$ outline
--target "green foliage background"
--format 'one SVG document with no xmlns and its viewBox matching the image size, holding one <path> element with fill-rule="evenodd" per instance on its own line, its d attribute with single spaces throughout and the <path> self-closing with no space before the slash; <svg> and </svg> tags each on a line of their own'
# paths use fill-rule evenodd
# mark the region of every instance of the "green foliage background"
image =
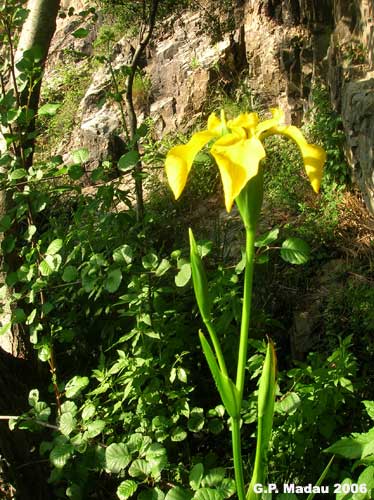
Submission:
<svg viewBox="0 0 374 500">
<path fill-rule="evenodd" d="M 10 327 L 25 331 L 42 373 L 42 384 L 32 389 L 24 414 L 10 421 L 10 428 L 33 432 L 39 438 L 35 459 L 46 460 L 52 498 L 88 499 L 95 498 L 189 500 L 221 500 L 235 496 L 228 428 L 229 418 L 219 401 L 199 346 L 197 331 L 202 328 L 191 288 L 186 229 L 191 222 L 208 239 L 197 241 L 208 269 L 218 331 L 228 360 L 235 357 L 243 268 L 240 233 L 231 238 L 236 223 L 220 216 L 217 172 L 208 154 L 198 157 L 194 177 L 178 205 L 174 203 L 159 172 L 166 150 L 182 137 L 166 138 L 162 143 L 153 141 L 151 121 L 142 137 L 145 184 L 149 193 L 144 220 L 138 223 L 132 201 L 132 190 L 111 177 L 109 162 L 104 162 L 90 174 L 96 190 L 86 195 L 81 182 L 90 153 L 84 149 L 72 151 L 70 164 L 64 164 L 61 157 L 38 154 L 29 168 L 19 153 L 24 143 L 18 134 L 6 134 L 8 150 L 1 153 L 1 187 L 11 201 L 1 219 L 3 266 L 2 298 L 11 290 L 12 316 L 0 333 L 4 335 Z M 253 458 L 256 414 L 256 386 L 264 356 L 266 334 L 274 337 L 278 344 L 279 376 L 275 423 L 269 462 L 269 482 L 305 484 L 317 480 L 329 458 L 323 451 L 329 448 L 337 453 L 334 443 L 352 432 L 356 433 L 329 470 L 329 483 L 350 479 L 367 484 L 368 492 L 356 497 L 350 493 L 339 499 L 369 499 L 374 483 L 372 473 L 373 449 L 361 456 L 351 450 L 373 427 L 371 369 L 373 312 L 372 262 L 352 261 L 349 265 L 365 279 L 322 298 L 319 341 L 316 351 L 300 362 L 292 359 L 289 352 L 289 329 L 297 297 L 285 301 L 283 289 L 301 290 L 318 275 L 322 265 L 340 253 L 335 240 L 342 214 L 341 207 L 349 181 L 342 151 L 343 138 L 338 117 L 329 108 L 325 88 L 317 86 L 307 134 L 326 148 L 329 155 L 322 195 L 311 201 L 296 149 L 278 140 L 269 142 L 266 169 L 267 214 L 257 244 L 255 306 L 242 427 L 248 482 Z M 38 146 L 52 149 L 72 123 L 75 108 L 90 75 L 83 70 L 79 77 L 69 68 L 56 68 L 63 81 L 44 88 L 44 103 L 37 114 L 37 130 L 52 136 L 40 135 Z M 19 108 L 15 93 L 10 90 L 1 94 L 0 107 L 2 126 L 25 130 L 33 118 L 29 109 Z M 116 35 L 123 19 L 127 31 L 139 17 L 141 2 L 108 2 L 106 9 L 121 13 L 111 28 Z M 300 269 L 288 258 L 284 241 L 301 237 L 305 240 L 306 265 Z M 38 54 L 30 53 L 19 68 L 26 84 L 30 85 Z M 206 197 L 214 201 L 200 223 L 196 209 Z M 227 93 L 216 102 L 234 110 L 238 103 Z M 250 111 L 254 100 L 244 95 L 240 111 Z M 163 16 L 174 10 L 174 2 L 162 2 Z M 14 269 L 8 263 L 14 255 L 18 257 Z"/>
</svg>

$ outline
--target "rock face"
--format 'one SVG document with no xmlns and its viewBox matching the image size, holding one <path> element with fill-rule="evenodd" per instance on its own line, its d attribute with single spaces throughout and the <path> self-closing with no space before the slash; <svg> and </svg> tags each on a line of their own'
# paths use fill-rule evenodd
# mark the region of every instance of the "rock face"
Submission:
<svg viewBox="0 0 374 500">
<path fill-rule="evenodd" d="M 174 26 L 173 33 L 156 43 L 150 55 L 150 60 L 146 70 L 152 81 L 152 103 L 150 109 L 151 116 L 156 120 L 156 128 L 159 134 L 169 132 L 189 123 L 201 113 L 213 97 L 213 89 L 220 83 L 228 83 L 237 78 L 246 65 L 243 36 L 244 31 L 242 26 L 230 33 L 226 34 L 222 40 L 212 45 L 211 39 L 202 29 L 200 20 L 201 14 L 197 13 L 186 13 Z"/>
<path fill-rule="evenodd" d="M 329 61 L 329 69 L 327 77 L 330 84 L 332 101 L 336 110 L 341 114 L 347 142 L 347 157 L 353 170 L 353 175 L 363 194 L 367 206 L 374 215 L 374 84 L 374 3 L 370 0 L 364 0 L 360 2 L 336 0 L 335 5 L 335 27 L 331 37 L 328 57 Z"/>
<path fill-rule="evenodd" d="M 152 116 L 155 124 L 154 133 L 158 139 L 167 133 L 189 127 L 202 114 L 206 115 L 214 106 L 214 89 L 233 92 L 240 80 L 256 103 L 263 107 L 280 106 L 285 110 L 287 119 L 299 124 L 310 103 L 310 94 L 313 81 L 320 77 L 329 85 L 333 107 L 341 114 L 347 139 L 347 157 L 352 167 L 354 177 L 362 191 L 368 208 L 374 213 L 374 38 L 374 3 L 370 0 L 232 0 L 231 31 L 224 34 L 218 42 L 213 43 L 211 35 L 201 21 L 202 11 L 185 13 L 173 24 L 166 24 L 148 48 L 143 68 L 147 86 L 139 91 L 136 100 L 138 117 Z M 74 134 L 76 144 L 89 146 L 97 160 L 110 153 L 117 136 L 121 138 L 121 122 L 118 107 L 113 103 L 100 108 L 98 104 L 110 83 L 109 68 L 101 68 L 96 73 L 79 109 L 80 132 Z M 128 63 L 129 41 L 121 40 L 113 52 L 113 66 L 118 68 Z M 70 30 L 65 26 L 64 34 Z M 204 4 L 209 9 L 209 1 Z"/>
</svg>

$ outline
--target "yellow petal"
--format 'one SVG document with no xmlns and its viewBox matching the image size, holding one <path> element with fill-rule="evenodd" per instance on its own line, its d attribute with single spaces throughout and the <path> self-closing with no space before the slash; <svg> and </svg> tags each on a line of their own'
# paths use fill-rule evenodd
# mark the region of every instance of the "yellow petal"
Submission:
<svg viewBox="0 0 374 500">
<path fill-rule="evenodd" d="M 209 117 L 208 119 L 207 126 L 208 131 L 216 136 L 221 136 L 224 131 L 226 128 L 226 122 L 224 116 L 225 115 L 221 116 L 221 119 L 216 116 L 213 112 Z"/>
<path fill-rule="evenodd" d="M 313 189 L 318 194 L 323 174 L 323 167 L 326 160 L 326 153 L 320 146 L 307 143 L 306 139 L 300 130 L 294 126 L 280 126 L 273 129 L 273 133 L 283 135 L 292 139 L 299 147 L 303 160 L 305 169 Z"/>
<path fill-rule="evenodd" d="M 211 152 L 216 161 L 219 168 L 223 185 L 226 210 L 230 212 L 233 202 L 250 179 L 258 174 L 259 163 L 265 156 L 265 152 L 261 143 L 257 138 L 243 139 L 239 136 L 234 134 L 228 134 L 216 141 L 211 150 Z"/>
<path fill-rule="evenodd" d="M 244 129 L 248 138 L 253 135 L 255 131 L 256 126 L 258 125 L 259 119 L 258 114 L 254 112 L 251 113 L 247 113 L 241 114 L 233 120 L 228 120 L 228 128 L 235 132 L 239 132 Z"/>
<path fill-rule="evenodd" d="M 277 108 L 271 108 L 270 111 L 272 115 L 271 119 L 264 120 L 263 122 L 259 123 L 256 129 L 256 134 L 258 138 L 262 139 L 274 133 L 273 129 L 280 126 L 284 126 L 284 113 L 281 109 Z"/>
<path fill-rule="evenodd" d="M 195 133 L 187 144 L 175 146 L 169 150 L 165 162 L 165 168 L 168 181 L 176 200 L 179 198 L 186 184 L 188 175 L 195 157 L 200 150 L 212 139 L 218 135 L 207 130 Z"/>
<path fill-rule="evenodd" d="M 278 120 L 280 122 L 278 123 L 283 123 L 285 118 L 285 114 L 283 110 L 279 108 L 270 108 L 270 112 L 271 112 L 273 118 Z"/>
<path fill-rule="evenodd" d="M 301 148 L 305 169 L 312 187 L 317 194 L 319 191 L 323 174 L 323 167 L 326 160 L 326 153 L 323 148 L 317 145 L 310 144 L 306 144 Z"/>
</svg>

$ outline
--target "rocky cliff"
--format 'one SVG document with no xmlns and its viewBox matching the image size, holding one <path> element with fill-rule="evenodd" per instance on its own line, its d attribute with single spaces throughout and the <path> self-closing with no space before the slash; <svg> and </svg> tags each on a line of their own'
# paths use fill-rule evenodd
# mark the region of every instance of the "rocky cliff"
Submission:
<svg viewBox="0 0 374 500">
<path fill-rule="evenodd" d="M 374 213 L 374 8 L 372 0 L 247 0 L 233 0 L 231 12 L 224 14 L 230 17 L 230 29 L 214 42 L 206 24 L 202 21 L 203 11 L 187 11 L 173 24 L 165 24 L 148 49 L 144 69 L 148 79 L 147 96 L 140 96 L 137 103 L 139 116 L 151 115 L 155 124 L 155 133 L 159 138 L 169 132 L 188 126 L 205 111 L 214 98 L 214 90 L 218 88 L 233 95 L 240 82 L 253 97 L 257 104 L 266 107 L 277 105 L 284 109 L 288 118 L 299 123 L 310 104 L 312 83 L 320 78 L 329 86 L 333 107 L 341 115 L 346 138 L 346 152 L 354 177 L 362 192 L 368 208 Z M 97 108 L 103 93 L 110 84 L 109 68 L 103 66 L 94 75 L 92 82 L 81 103 L 77 120 L 80 133 L 74 135 L 74 145 L 87 145 L 98 158 L 105 155 L 113 145 L 113 137 L 119 133 L 120 119 L 117 107 L 108 105 Z M 113 66 L 118 68 L 128 63 L 129 41 L 124 39 L 118 43 L 113 53 Z M 61 25 L 56 35 L 55 52 L 60 43 L 61 30 L 65 32 Z"/>
</svg>

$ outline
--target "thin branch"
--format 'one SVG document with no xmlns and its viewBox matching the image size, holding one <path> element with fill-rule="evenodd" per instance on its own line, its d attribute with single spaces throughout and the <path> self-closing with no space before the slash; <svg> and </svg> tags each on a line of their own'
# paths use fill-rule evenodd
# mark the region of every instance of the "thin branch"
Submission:
<svg viewBox="0 0 374 500">
<path fill-rule="evenodd" d="M 130 66 L 130 72 L 127 83 L 126 96 L 126 101 L 129 123 L 129 131 L 133 149 L 139 153 L 138 141 L 136 140 L 137 120 L 133 99 L 133 87 L 135 75 L 140 62 L 140 58 L 145 49 L 148 44 L 154 30 L 159 2 L 159 0 L 152 0 L 148 22 L 148 31 L 145 36 L 141 38 L 133 56 Z M 144 208 L 143 196 L 142 177 L 141 179 L 142 165 L 140 159 L 133 170 L 134 174 L 136 198 L 136 207 L 137 221 L 140 222 L 143 220 Z"/>
<path fill-rule="evenodd" d="M 59 431 L 59 427 L 40 420 L 34 419 L 30 417 L 16 416 L 13 415 L 9 416 L 0 415 L 0 420 L 9 420 L 13 419 L 18 420 L 26 420 L 31 421 L 35 423 L 44 427 L 48 428 Z"/>
</svg>

